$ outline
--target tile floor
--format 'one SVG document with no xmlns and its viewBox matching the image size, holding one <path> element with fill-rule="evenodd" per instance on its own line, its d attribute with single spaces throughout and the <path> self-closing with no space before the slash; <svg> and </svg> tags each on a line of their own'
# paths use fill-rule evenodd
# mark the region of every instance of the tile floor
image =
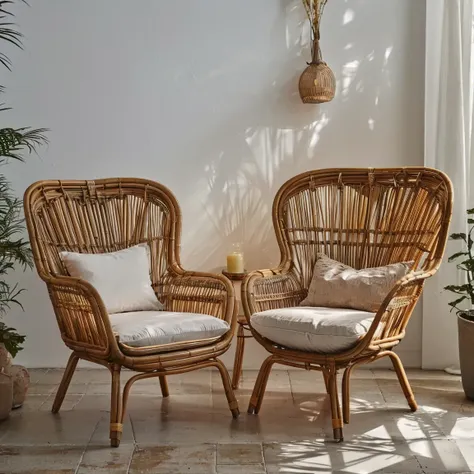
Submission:
<svg viewBox="0 0 474 474">
<path fill-rule="evenodd" d="M 332 443 L 329 407 L 321 374 L 301 371 L 274 371 L 269 381 L 266 398 L 259 416 L 246 415 L 247 403 L 257 374 L 253 371 L 245 372 L 241 387 L 237 394 L 242 414 L 238 420 L 232 420 L 218 375 L 210 370 L 169 377 L 170 398 L 162 400 L 157 380 L 150 379 L 137 382 L 133 388 L 121 446 L 117 449 L 109 448 L 108 417 L 109 394 L 108 373 L 104 370 L 77 370 L 60 414 L 54 416 L 50 410 L 55 391 L 63 372 L 57 370 L 31 370 L 32 384 L 26 404 L 0 425 L 0 473 L 87 474 L 91 473 L 136 474 L 140 473 L 291 474 L 342 472 L 347 473 L 407 473 L 474 472 L 474 404 L 464 399 L 459 378 L 439 372 L 410 371 L 409 376 L 421 409 L 415 413 L 409 413 L 394 373 L 387 370 L 361 370 L 355 372 L 352 385 L 352 422 L 345 427 L 345 443 Z"/>
</svg>

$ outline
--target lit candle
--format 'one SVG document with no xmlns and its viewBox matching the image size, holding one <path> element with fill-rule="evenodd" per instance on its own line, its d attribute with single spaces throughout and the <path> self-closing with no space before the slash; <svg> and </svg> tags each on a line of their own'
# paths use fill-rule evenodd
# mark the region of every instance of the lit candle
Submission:
<svg viewBox="0 0 474 474">
<path fill-rule="evenodd" d="M 227 271 L 230 273 L 244 273 L 244 259 L 243 252 L 236 250 L 234 250 L 231 254 L 227 255 Z"/>
</svg>

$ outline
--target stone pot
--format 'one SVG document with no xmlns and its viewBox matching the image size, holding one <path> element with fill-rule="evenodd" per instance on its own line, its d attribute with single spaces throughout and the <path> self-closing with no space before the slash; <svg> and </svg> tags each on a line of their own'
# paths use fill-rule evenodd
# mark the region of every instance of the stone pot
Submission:
<svg viewBox="0 0 474 474">
<path fill-rule="evenodd" d="M 13 396 L 12 407 L 15 409 L 21 407 L 23 404 L 29 387 L 30 379 L 29 374 L 26 368 L 22 366 L 18 365 L 13 365 L 8 369 L 7 368 L 6 373 L 11 376 L 12 380 L 13 390 Z"/>
<path fill-rule="evenodd" d="M 463 388 L 467 398 L 474 401 L 474 310 L 458 313 L 458 330 L 459 352 L 460 364 Z"/>
<path fill-rule="evenodd" d="M 13 395 L 13 386 L 11 377 L 3 372 L 0 372 L 0 421 L 8 417 L 12 409 Z"/>
<path fill-rule="evenodd" d="M 11 366 L 12 362 L 12 357 L 11 355 L 5 347 L 4 343 L 0 343 L 0 372 L 7 369 Z"/>
</svg>

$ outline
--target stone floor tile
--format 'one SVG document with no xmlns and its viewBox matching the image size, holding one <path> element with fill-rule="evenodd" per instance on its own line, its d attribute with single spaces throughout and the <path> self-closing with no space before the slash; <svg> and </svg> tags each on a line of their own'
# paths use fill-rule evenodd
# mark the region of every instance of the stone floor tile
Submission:
<svg viewBox="0 0 474 474">
<path fill-rule="evenodd" d="M 37 383 L 39 384 L 34 384 L 30 385 L 28 390 L 28 394 L 33 395 L 49 395 L 57 390 L 58 386 L 57 384 L 51 384 Z"/>
<path fill-rule="evenodd" d="M 74 410 L 83 411 L 110 411 L 110 394 L 90 395 L 84 394 L 78 403 L 74 406 Z"/>
<path fill-rule="evenodd" d="M 359 473 L 381 471 L 388 468 L 388 472 L 422 472 L 416 459 L 406 448 L 401 452 L 390 442 L 371 443 L 370 441 L 351 441 L 341 444 L 330 442 L 316 442 L 309 440 L 305 442 L 291 443 L 273 443 L 264 445 L 264 456 L 268 472 L 278 472 L 277 467 L 286 468 L 290 473 L 292 468 L 297 472 L 335 472 L 339 471 Z"/>
<path fill-rule="evenodd" d="M 415 456 L 418 462 L 425 473 L 432 472 L 447 472 L 451 473 L 469 471 L 470 465 L 465 458 L 459 446 L 453 441 L 445 439 L 431 440 L 420 440 L 408 443 L 410 450 Z M 470 448 L 474 447 L 472 443 Z"/>
<path fill-rule="evenodd" d="M 284 370 L 275 370 L 277 369 L 271 371 L 267 385 L 267 392 L 274 393 L 284 393 L 291 394 L 291 385 L 288 371 Z M 239 387 L 239 391 L 246 391 L 250 394 L 253 390 L 258 373 L 258 371 L 244 371 Z M 223 391 L 222 380 L 218 372 L 212 372 L 212 391 Z"/>
<path fill-rule="evenodd" d="M 218 414 L 201 411 L 183 411 L 171 414 L 164 412 L 152 412 L 130 411 L 130 416 L 137 443 L 148 445 L 173 445 L 178 439 L 180 444 L 194 445 L 202 443 L 216 443 L 220 441 L 231 441 L 232 425 L 235 422 L 230 415 Z"/>
<path fill-rule="evenodd" d="M 39 394 L 33 394 L 27 393 L 27 396 L 22 406 L 16 409 L 11 412 L 12 415 L 19 415 L 23 413 L 35 411 L 39 411 L 46 402 L 51 395 Z"/>
<path fill-rule="evenodd" d="M 83 369 L 77 369 L 74 374 L 72 379 L 72 383 L 83 383 L 87 384 L 96 383 L 110 383 L 111 379 L 111 375 L 109 370 L 105 368 Z M 121 379 L 124 379 L 126 372 L 132 372 L 123 370 L 121 373 Z"/>
<path fill-rule="evenodd" d="M 110 414 L 107 412 L 102 412 L 102 416 L 96 426 L 89 442 L 90 446 L 100 447 L 104 446 L 108 448 L 110 447 Z M 135 443 L 134 432 L 129 416 L 125 416 L 121 441 L 121 445 L 128 444 L 132 445 Z"/>
<path fill-rule="evenodd" d="M 216 467 L 211 465 L 203 464 L 190 464 L 186 465 L 176 464 L 168 464 L 164 466 L 163 470 L 157 471 L 153 468 L 149 469 L 145 463 L 145 467 L 143 468 L 139 466 L 135 468 L 129 470 L 129 474 L 155 474 L 159 473 L 174 474 L 216 474 Z"/>
<path fill-rule="evenodd" d="M 64 474 L 75 473 L 79 460 L 85 448 L 79 447 L 50 447 L 0 447 L 0 473 L 17 474 L 21 473 L 50 474 Z"/>
<path fill-rule="evenodd" d="M 45 411 L 26 413 L 22 416 L 10 418 L 1 423 L 0 440 L 0 446 L 34 446 L 67 445 L 85 446 L 89 441 L 103 412 L 95 411 L 85 413 L 72 410 L 62 412 L 55 414 Z"/>
<path fill-rule="evenodd" d="M 324 380 L 322 372 L 318 371 L 296 370 L 292 370 L 288 371 L 289 377 L 292 384 L 296 384 L 312 386 L 312 385 L 316 384 L 320 386 L 325 387 Z"/>
<path fill-rule="evenodd" d="M 30 384 L 35 384 L 40 382 L 38 381 L 44 377 L 44 376 L 50 369 L 44 368 L 33 368 L 28 370 L 30 378 Z"/>
<path fill-rule="evenodd" d="M 106 382 L 102 383 L 96 383 L 92 384 L 84 385 L 86 388 L 86 392 L 84 392 L 88 395 L 110 395 L 111 391 L 111 386 L 110 382 Z"/>
<path fill-rule="evenodd" d="M 155 473 L 161 472 L 166 473 L 182 473 L 186 472 L 199 473 L 215 473 L 216 469 L 216 445 L 212 444 L 199 444 L 188 446 L 155 446 L 147 447 L 141 446 L 135 450 L 130 466 L 130 474 Z"/>
<path fill-rule="evenodd" d="M 76 474 L 127 474 L 135 448 L 134 444 L 122 441 L 121 445 L 117 448 L 110 448 L 110 446 L 97 446 L 92 444 L 88 446 L 83 456 L 79 467 Z"/>
<path fill-rule="evenodd" d="M 458 413 L 446 411 L 432 415 L 432 419 L 435 425 L 438 426 L 446 437 L 456 439 L 470 439 L 473 437 L 474 429 L 474 413 Z"/>
<path fill-rule="evenodd" d="M 409 380 L 420 379 L 448 380 L 460 380 L 460 376 L 451 375 L 443 371 L 430 370 L 412 369 L 407 369 L 406 372 Z M 375 378 L 381 380 L 397 380 L 397 376 L 395 370 L 379 369 L 371 369 L 373 373 Z"/>
<path fill-rule="evenodd" d="M 217 371 L 205 370 L 199 370 L 179 375 L 172 375 L 167 377 L 170 394 L 179 395 L 210 394 L 211 390 L 211 377 L 214 371 L 217 375 Z"/>
<path fill-rule="evenodd" d="M 463 413 L 474 413 L 474 402 L 466 399 L 462 402 L 460 409 L 460 412 Z"/>
<path fill-rule="evenodd" d="M 458 448 L 463 458 L 465 463 L 467 464 L 469 468 L 468 470 L 474 472 L 474 439 L 458 439 L 453 441 Z"/>
<path fill-rule="evenodd" d="M 217 444 L 217 464 L 235 464 L 239 465 L 263 463 L 262 445 L 259 443 L 233 443 L 229 444 Z"/>
<path fill-rule="evenodd" d="M 63 401 L 61 408 L 61 412 L 62 412 L 74 409 L 82 399 L 84 395 L 82 394 L 67 393 Z M 46 401 L 40 408 L 41 411 L 51 411 L 54 402 L 55 396 L 55 392 L 48 397 Z"/>
<path fill-rule="evenodd" d="M 83 383 L 79 383 L 71 382 L 67 392 L 69 394 L 82 394 L 82 395 L 86 394 L 88 390 L 89 384 Z M 56 390 L 53 392 L 56 393 Z M 110 390 L 109 388 L 109 392 L 110 394 Z"/>
<path fill-rule="evenodd" d="M 62 370 L 33 370 L 33 384 L 24 406 L 0 424 L 0 445 L 3 449 L 22 450 L 27 463 L 36 456 L 46 459 L 45 450 L 50 449 L 51 458 L 58 457 L 57 450 L 73 450 L 73 454 L 67 454 L 73 465 L 52 464 L 44 469 L 41 459 L 34 465 L 16 464 L 11 472 L 45 473 L 74 472 L 84 454 L 78 473 L 126 472 L 127 462 L 131 461 L 132 472 L 201 473 L 252 473 L 367 472 L 474 472 L 474 404 L 465 399 L 459 379 L 440 372 L 408 371 L 420 409 L 411 414 L 393 371 L 376 369 L 355 371 L 351 380 L 351 424 L 344 426 L 345 443 L 337 444 L 332 441 L 330 406 L 321 375 L 315 372 L 275 370 L 271 374 L 260 415 L 247 415 L 246 410 L 258 371 L 244 371 L 241 388 L 235 392 L 242 414 L 236 421 L 231 417 L 219 374 L 212 369 L 169 377 L 170 397 L 163 400 L 157 378 L 140 380 L 133 386 L 125 420 L 122 443 L 118 450 L 109 448 L 110 376 L 106 370 L 80 369 L 76 372 L 60 413 L 56 415 L 49 413 Z M 265 466 L 257 449 L 261 443 L 265 443 Z M 134 374 L 130 371 L 123 371 L 122 385 Z M 166 469 L 155 470 L 157 462 Z M 132 458 L 137 442 L 140 449 Z"/>
<path fill-rule="evenodd" d="M 31 379 L 32 383 L 46 384 L 53 385 L 57 385 L 60 383 L 64 373 L 64 369 L 39 369 L 38 372 L 34 372 L 35 374 L 35 379 Z M 79 371 L 77 369 L 76 373 Z"/>
<path fill-rule="evenodd" d="M 226 465 L 217 465 L 217 474 L 266 474 L 266 470 L 264 464 L 252 464 L 238 465 L 234 464 Z"/>
</svg>

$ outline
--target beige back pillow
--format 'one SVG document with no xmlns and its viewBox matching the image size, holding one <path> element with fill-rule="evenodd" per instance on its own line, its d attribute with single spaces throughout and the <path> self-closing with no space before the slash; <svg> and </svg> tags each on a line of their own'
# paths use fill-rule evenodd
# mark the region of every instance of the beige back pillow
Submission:
<svg viewBox="0 0 474 474">
<path fill-rule="evenodd" d="M 407 262 L 391 264 L 387 266 L 357 270 L 351 267 L 331 259 L 324 254 L 318 254 L 307 296 L 300 304 L 300 306 L 332 307 L 341 308 L 350 308 L 363 311 L 376 312 L 387 295 L 399 279 L 406 275 L 412 268 L 414 262 Z"/>
</svg>

